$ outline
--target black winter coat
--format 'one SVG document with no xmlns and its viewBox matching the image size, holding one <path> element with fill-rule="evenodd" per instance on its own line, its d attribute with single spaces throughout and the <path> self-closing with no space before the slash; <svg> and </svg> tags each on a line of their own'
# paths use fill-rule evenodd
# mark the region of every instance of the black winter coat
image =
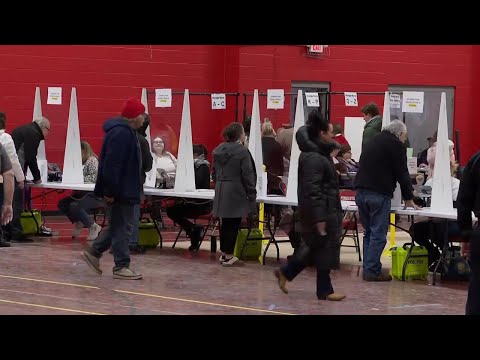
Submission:
<svg viewBox="0 0 480 360">
<path fill-rule="evenodd" d="M 340 247 L 341 225 L 343 214 L 340 200 L 338 179 L 330 153 L 333 149 L 334 144 L 322 142 L 312 128 L 308 126 L 303 126 L 297 131 L 296 140 L 302 152 L 299 159 L 298 176 L 298 207 L 302 228 L 302 238 L 310 248 L 322 249 L 318 252 L 317 264 L 325 269 L 337 269 L 340 261 Z M 318 234 L 316 227 L 317 222 L 326 222 L 326 229 L 327 235 L 323 237 Z"/>
</svg>

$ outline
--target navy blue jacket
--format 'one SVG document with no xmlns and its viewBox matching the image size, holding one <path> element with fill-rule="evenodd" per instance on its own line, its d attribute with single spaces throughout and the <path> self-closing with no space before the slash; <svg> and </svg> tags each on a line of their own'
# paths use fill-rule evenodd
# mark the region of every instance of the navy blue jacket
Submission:
<svg viewBox="0 0 480 360">
<path fill-rule="evenodd" d="M 143 186 L 141 182 L 142 163 L 140 147 L 135 130 L 131 127 L 125 119 L 118 117 L 106 121 L 103 126 L 105 135 L 100 155 L 98 173 L 94 191 L 95 195 L 102 198 L 104 196 L 113 197 L 116 203 L 127 204 L 139 204 Z"/>
</svg>

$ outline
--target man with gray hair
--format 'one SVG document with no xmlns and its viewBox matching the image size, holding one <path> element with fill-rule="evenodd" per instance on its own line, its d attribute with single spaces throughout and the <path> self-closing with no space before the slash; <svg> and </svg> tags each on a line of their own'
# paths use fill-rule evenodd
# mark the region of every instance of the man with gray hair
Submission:
<svg viewBox="0 0 480 360">
<path fill-rule="evenodd" d="M 28 167 L 32 174 L 34 183 L 41 183 L 41 177 L 37 162 L 37 153 L 40 142 L 48 137 L 50 130 L 50 123 L 48 119 L 44 117 L 40 117 L 35 119 L 32 123 L 26 124 L 16 128 L 12 131 L 11 136 L 14 142 L 20 165 L 26 175 Z M 5 230 L 6 238 L 10 237 L 12 241 L 23 242 L 29 242 L 34 241 L 24 236 L 20 220 L 21 212 L 23 211 L 24 195 L 23 189 L 16 182 L 13 204 L 13 211 L 14 215 L 11 224 Z"/>
<path fill-rule="evenodd" d="M 413 202 L 413 188 L 407 166 L 406 148 L 403 144 L 407 138 L 407 129 L 405 124 L 398 120 L 394 120 L 387 126 L 383 128 L 381 133 L 365 145 L 359 161 L 359 170 L 355 179 L 356 196 L 355 200 L 358 207 L 360 219 L 365 231 L 363 241 L 363 279 L 367 281 L 389 281 L 393 278 L 387 273 L 382 272 L 382 266 L 380 258 L 386 244 L 386 239 L 389 223 L 389 216 L 391 209 L 391 200 L 398 181 L 406 207 L 418 208 Z"/>
</svg>

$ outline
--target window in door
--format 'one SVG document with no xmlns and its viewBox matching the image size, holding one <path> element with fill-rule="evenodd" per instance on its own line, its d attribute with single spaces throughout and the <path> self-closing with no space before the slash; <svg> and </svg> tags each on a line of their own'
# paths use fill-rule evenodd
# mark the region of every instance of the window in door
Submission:
<svg viewBox="0 0 480 360">
<path fill-rule="evenodd" d="M 427 138 L 432 136 L 438 127 L 440 105 L 442 92 L 446 92 L 448 130 L 449 138 L 453 141 L 454 90 L 455 91 L 454 87 L 418 86 L 390 85 L 389 92 L 395 94 L 399 94 L 403 102 L 403 91 L 415 91 L 424 92 L 424 104 L 423 113 L 403 113 L 401 108 L 394 108 L 390 107 L 391 120 L 396 119 L 403 120 L 407 126 L 409 144 L 413 149 L 414 156 L 428 147 L 428 142 Z"/>
</svg>

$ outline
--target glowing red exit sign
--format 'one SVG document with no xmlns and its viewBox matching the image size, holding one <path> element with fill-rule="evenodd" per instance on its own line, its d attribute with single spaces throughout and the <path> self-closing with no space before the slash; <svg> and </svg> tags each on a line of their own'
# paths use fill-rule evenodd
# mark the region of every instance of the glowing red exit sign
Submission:
<svg viewBox="0 0 480 360">
<path fill-rule="evenodd" d="M 309 52 L 312 53 L 323 53 L 324 46 L 322 45 L 309 45 Z"/>
</svg>

